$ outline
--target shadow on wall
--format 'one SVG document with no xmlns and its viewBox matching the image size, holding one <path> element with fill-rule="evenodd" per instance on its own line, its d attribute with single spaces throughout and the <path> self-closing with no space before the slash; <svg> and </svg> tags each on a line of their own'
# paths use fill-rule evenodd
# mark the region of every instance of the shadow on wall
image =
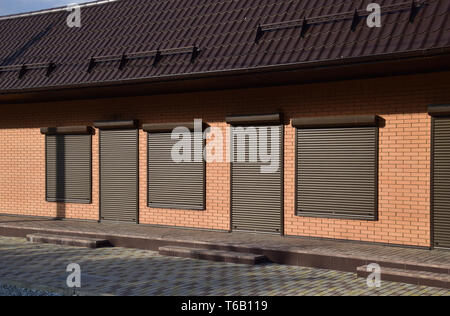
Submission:
<svg viewBox="0 0 450 316">
<path fill-rule="evenodd" d="M 223 123 L 226 115 L 241 115 L 283 112 L 287 124 L 292 117 L 307 116 L 349 115 L 359 115 L 376 114 L 380 116 L 399 114 L 426 114 L 428 104 L 448 104 L 449 92 L 442 83 L 447 81 L 449 72 L 410 76 L 398 76 L 390 78 L 379 78 L 275 87 L 176 94 L 170 94 L 146 96 L 107 98 L 89 98 L 81 100 L 66 99 L 59 101 L 32 103 L 18 103 L 13 105 L 0 101 L 0 105 L 6 104 L 11 106 L 0 106 L 0 129 L 17 128 L 36 128 L 54 126 L 93 125 L 93 122 L 117 116 L 136 119 L 141 123 L 148 123 L 185 121 L 190 118 L 200 118 L 209 123 Z M 419 97 L 417 93 L 434 88 L 433 92 Z M 84 96 L 83 91 L 79 91 L 80 95 Z M 403 96 L 411 96 L 403 100 Z M 54 92 L 48 92 L 49 96 Z"/>
</svg>

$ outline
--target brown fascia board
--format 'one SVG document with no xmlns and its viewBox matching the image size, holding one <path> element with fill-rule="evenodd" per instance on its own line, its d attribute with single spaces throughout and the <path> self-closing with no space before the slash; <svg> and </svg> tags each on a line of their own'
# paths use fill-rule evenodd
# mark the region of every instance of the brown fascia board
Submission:
<svg viewBox="0 0 450 316">
<path fill-rule="evenodd" d="M 92 134 L 94 133 L 94 129 L 92 127 L 88 126 L 67 126 L 65 127 L 44 127 L 40 129 L 41 134 L 50 135 L 77 135 Z"/>
<path fill-rule="evenodd" d="M 292 119 L 292 126 L 298 128 L 316 128 L 339 127 L 373 127 L 378 126 L 379 121 L 379 117 L 375 115 L 363 115 L 361 116 L 336 116 L 314 117 L 308 117 L 296 118 Z"/>
<path fill-rule="evenodd" d="M 450 116 L 450 104 L 438 104 L 436 105 L 432 105 L 428 106 L 428 114 L 431 116 Z"/>
<path fill-rule="evenodd" d="M 137 121 L 135 120 L 121 120 L 119 121 L 98 121 L 94 122 L 94 126 L 97 128 L 102 129 L 129 129 L 136 128 L 137 126 Z"/>
<path fill-rule="evenodd" d="M 252 115 L 229 116 L 226 117 L 226 123 L 230 124 L 231 125 L 241 125 L 264 124 L 281 124 L 282 122 L 282 116 L 279 112 L 275 114 Z"/>
<path fill-rule="evenodd" d="M 190 130 L 191 131 L 195 131 L 195 124 L 193 120 L 192 122 L 188 122 L 168 123 L 159 123 L 143 124 L 142 126 L 143 130 L 150 133 L 167 132 L 172 132 L 175 128 L 180 127 L 184 127 Z M 209 127 L 209 125 L 203 122 L 202 123 L 202 131 Z"/>
</svg>

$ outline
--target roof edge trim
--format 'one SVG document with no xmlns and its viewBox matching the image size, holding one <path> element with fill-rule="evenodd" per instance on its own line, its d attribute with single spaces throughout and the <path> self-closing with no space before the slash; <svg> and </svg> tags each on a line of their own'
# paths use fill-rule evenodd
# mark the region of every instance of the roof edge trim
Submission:
<svg viewBox="0 0 450 316">
<path fill-rule="evenodd" d="M 65 5 L 67 6 L 58 7 L 30 12 L 13 14 L 2 16 L 0 16 L 0 21 L 5 20 L 13 19 L 17 18 L 26 17 L 45 14 L 50 13 L 65 11 L 69 8 L 71 8 L 75 6 L 75 5 L 81 8 L 86 7 L 105 4 L 107 3 L 119 1 L 120 0 L 103 0 L 99 1 L 94 1 L 85 3 L 77 4 L 76 3 Z"/>
<path fill-rule="evenodd" d="M 45 86 L 28 88 L 20 88 L 0 90 L 0 95 L 45 91 L 49 91 L 101 87 L 115 86 L 131 84 L 141 84 L 159 82 L 165 82 L 179 80 L 185 80 L 207 78 L 218 76 L 227 76 L 255 74 L 260 73 L 268 73 L 280 71 L 295 71 L 307 69 L 313 69 L 333 67 L 340 67 L 352 65 L 356 66 L 366 64 L 385 62 L 401 61 L 420 58 L 429 58 L 443 56 L 450 56 L 450 46 L 426 50 L 419 50 L 396 53 L 389 53 L 371 56 L 356 57 L 337 60 L 328 60 L 309 62 L 292 63 L 268 66 L 249 68 L 244 68 L 184 74 L 175 74 L 156 77 L 149 77 L 133 78 L 118 80 L 103 81 L 90 83 L 85 82 L 81 83 L 62 85 Z"/>
</svg>

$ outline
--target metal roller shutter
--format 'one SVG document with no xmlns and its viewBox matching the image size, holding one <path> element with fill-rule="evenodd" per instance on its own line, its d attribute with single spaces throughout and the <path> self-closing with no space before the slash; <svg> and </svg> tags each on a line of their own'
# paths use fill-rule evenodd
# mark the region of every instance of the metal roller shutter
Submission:
<svg viewBox="0 0 450 316">
<path fill-rule="evenodd" d="M 91 135 L 46 135 L 46 201 L 55 202 L 90 203 L 91 199 Z"/>
<path fill-rule="evenodd" d="M 122 129 L 118 130 L 100 130 L 100 199 L 101 219 L 114 221 L 137 222 L 138 206 L 138 131 L 135 129 Z"/>
<path fill-rule="evenodd" d="M 441 247 L 450 248 L 450 117 L 433 118 L 433 190 L 432 194 L 433 202 L 433 216 L 434 246 Z"/>
<path fill-rule="evenodd" d="M 364 127 L 362 128 L 325 128 L 297 129 L 297 215 L 312 216 L 375 220 L 377 211 L 378 147 L 378 127 Z"/>
<path fill-rule="evenodd" d="M 179 141 L 171 139 L 171 132 L 159 132 L 157 133 L 148 133 L 148 206 L 155 207 L 203 210 L 205 206 L 205 165 L 202 154 L 203 142 L 202 133 L 199 137 L 201 141 L 200 153 L 201 161 L 195 162 L 194 160 L 196 147 L 194 142 L 195 138 L 193 135 L 191 144 L 192 154 L 192 162 L 182 162 L 178 163 L 174 162 L 171 156 L 172 147 Z"/>
<path fill-rule="evenodd" d="M 278 171 L 271 173 L 262 173 L 260 167 L 268 163 L 262 163 L 258 158 L 258 162 L 249 162 L 250 150 L 255 150 L 258 154 L 260 141 L 250 145 L 247 136 L 244 151 L 246 162 L 239 162 L 238 157 L 239 153 L 238 148 L 238 138 L 243 136 L 244 130 L 238 130 L 236 126 L 232 128 L 232 136 L 233 160 L 231 168 L 232 229 L 242 231 L 251 231 L 273 233 L 282 233 L 283 193 L 283 165 L 282 161 L 283 151 L 283 126 L 265 126 L 261 127 L 257 127 L 258 133 L 261 128 L 269 128 L 276 129 L 279 142 Z M 268 149 L 270 155 L 271 141 L 271 132 L 268 132 Z"/>
</svg>

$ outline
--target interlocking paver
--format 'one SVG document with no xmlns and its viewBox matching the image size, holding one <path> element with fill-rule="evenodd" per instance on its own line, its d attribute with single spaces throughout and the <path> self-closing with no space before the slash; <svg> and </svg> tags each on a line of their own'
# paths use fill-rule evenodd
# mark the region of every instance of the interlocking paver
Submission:
<svg viewBox="0 0 450 316">
<path fill-rule="evenodd" d="M 93 294 L 134 295 L 304 295 L 450 295 L 450 291 L 434 288 L 417 286 L 392 282 L 382 282 L 381 288 L 371 289 L 367 287 L 365 280 L 355 278 L 355 274 L 335 271 L 274 264 L 268 264 L 253 266 L 160 256 L 157 252 L 132 249 L 116 248 L 93 249 L 75 248 L 45 244 L 39 245 L 27 243 L 25 239 L 0 237 L 0 281 L 5 283 L 9 280 L 18 283 L 22 282 L 40 287 L 52 288 L 66 294 L 72 293 L 65 286 L 66 275 L 65 268 L 70 263 L 79 263 L 82 270 L 82 291 Z"/>
</svg>

